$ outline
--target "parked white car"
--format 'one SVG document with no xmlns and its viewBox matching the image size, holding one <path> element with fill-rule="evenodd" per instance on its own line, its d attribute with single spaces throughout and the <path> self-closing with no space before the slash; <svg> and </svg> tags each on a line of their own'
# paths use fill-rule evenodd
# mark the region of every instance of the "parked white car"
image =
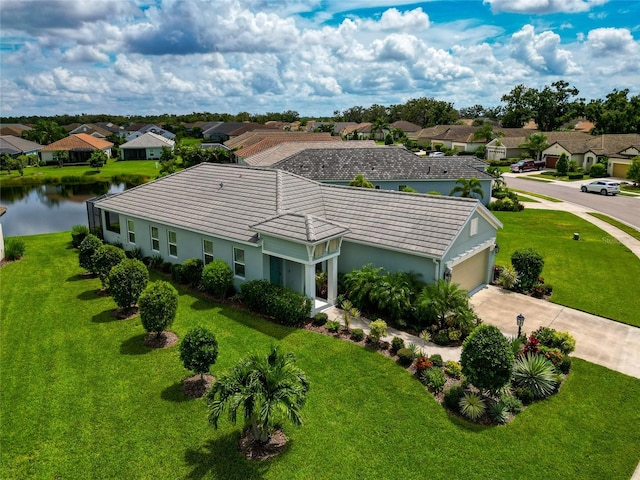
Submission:
<svg viewBox="0 0 640 480">
<path fill-rule="evenodd" d="M 429 157 L 444 157 L 446 152 L 436 151 L 434 152 L 429 153 Z"/>
<path fill-rule="evenodd" d="M 620 193 L 620 187 L 618 183 L 612 181 L 604 180 L 597 180 L 581 186 L 581 192 L 592 192 L 599 193 L 606 196 L 610 194 L 613 195 Z"/>
</svg>

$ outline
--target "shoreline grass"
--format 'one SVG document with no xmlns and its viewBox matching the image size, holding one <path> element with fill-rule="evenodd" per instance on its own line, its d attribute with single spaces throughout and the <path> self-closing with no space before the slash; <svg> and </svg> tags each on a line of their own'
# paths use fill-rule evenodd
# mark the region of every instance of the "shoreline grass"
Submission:
<svg viewBox="0 0 640 480">
<path fill-rule="evenodd" d="M 266 463 L 244 461 L 236 446 L 241 428 L 224 421 L 218 431 L 207 424 L 205 402 L 182 397 L 179 380 L 191 374 L 182 368 L 176 347 L 154 351 L 143 346 L 144 333 L 139 318 L 115 320 L 111 314 L 116 305 L 110 297 L 96 295 L 100 280 L 81 277 L 76 251 L 69 246 L 69 232 L 23 237 L 28 249 L 23 259 L 0 268 L 2 322 L 0 326 L 0 370 L 2 374 L 0 477 L 5 478 L 178 478 L 245 479 L 388 478 L 421 477 L 438 479 L 535 478 L 542 472 L 553 472 L 553 477 L 569 479 L 629 479 L 640 457 L 640 432 L 637 428 L 640 380 L 574 358 L 573 371 L 557 395 L 528 408 L 507 426 L 485 428 L 448 415 L 413 376 L 384 356 L 354 344 L 303 330 L 280 326 L 180 289 L 178 315 L 172 329 L 182 339 L 189 328 L 198 324 L 210 326 L 218 338 L 221 353 L 211 372 L 219 376 L 249 352 L 266 352 L 274 343 L 295 354 L 311 385 L 301 428 L 284 428 L 291 441 L 285 453 Z"/>
</svg>

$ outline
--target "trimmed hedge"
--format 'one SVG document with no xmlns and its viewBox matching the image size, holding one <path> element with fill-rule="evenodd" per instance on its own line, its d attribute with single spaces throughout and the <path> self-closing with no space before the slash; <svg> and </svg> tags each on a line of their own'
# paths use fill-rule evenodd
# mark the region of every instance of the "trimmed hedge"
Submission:
<svg viewBox="0 0 640 480">
<path fill-rule="evenodd" d="M 242 300 L 251 310 L 272 317 L 281 322 L 287 324 L 297 324 L 303 321 L 309 317 L 311 310 L 311 299 L 299 293 L 280 285 L 273 284 L 266 280 L 255 280 L 244 283 L 240 285 L 240 289 Z"/>
</svg>

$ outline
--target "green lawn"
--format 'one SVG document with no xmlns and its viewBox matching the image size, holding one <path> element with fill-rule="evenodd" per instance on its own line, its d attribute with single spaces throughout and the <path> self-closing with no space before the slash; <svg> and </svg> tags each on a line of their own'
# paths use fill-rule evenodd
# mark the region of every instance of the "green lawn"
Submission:
<svg viewBox="0 0 640 480">
<path fill-rule="evenodd" d="M 154 160 L 141 160 L 119 161 L 110 158 L 106 165 L 100 169 L 99 173 L 89 165 L 77 166 L 66 166 L 61 168 L 56 166 L 28 167 L 24 169 L 24 175 L 20 176 L 15 170 L 10 174 L 4 170 L 0 172 L 0 185 L 4 186 L 52 182 L 65 182 L 65 177 L 75 177 L 73 183 L 79 183 L 78 178 L 87 183 L 102 181 L 110 181 L 112 177 L 117 175 L 134 176 L 143 176 L 147 180 L 155 178 L 159 173 Z"/>
<path fill-rule="evenodd" d="M 144 333 L 138 318 L 118 322 L 111 316 L 115 305 L 111 298 L 96 296 L 99 280 L 80 277 L 76 252 L 68 246 L 69 233 L 26 237 L 27 256 L 0 269 L 1 304 L 0 347 L 1 479 L 80 478 L 314 479 L 345 478 L 515 479 L 544 478 L 628 480 L 640 459 L 639 404 L 640 380 L 579 360 L 574 360 L 574 370 L 559 394 L 526 410 L 507 426 L 486 428 L 448 416 L 413 376 L 384 356 L 349 343 L 306 331 L 282 327 L 181 291 L 178 317 L 172 329 L 182 338 L 190 326 L 202 323 L 216 332 L 221 353 L 212 373 L 220 374 L 249 352 L 266 352 L 273 343 L 295 353 L 312 384 L 304 411 L 305 426 L 285 428 L 291 440 L 287 452 L 270 462 L 258 464 L 246 462 L 236 450 L 240 428 L 223 420 L 220 431 L 208 426 L 204 401 L 183 398 L 179 382 L 187 373 L 179 363 L 177 347 L 151 351 L 142 345 Z"/>
<path fill-rule="evenodd" d="M 621 230 L 636 239 L 640 241 L 640 231 L 626 224 L 612 218 L 604 214 L 599 213 L 595 212 L 586 212 L 590 215 L 601 220 L 606 222 L 615 227 Z"/>
<path fill-rule="evenodd" d="M 605 232 L 588 222 L 570 213 L 540 210 L 525 210 L 519 213 L 507 212 L 492 212 L 504 223 L 504 228 L 498 232 L 498 242 L 501 248 L 495 263 L 502 265 L 508 264 L 512 253 L 517 249 L 528 247 L 532 248 L 544 257 L 545 263 L 542 275 L 554 288 L 551 300 L 556 303 L 578 309 L 640 327 L 640 296 L 638 292 L 637 282 L 640 277 L 640 260 L 631 251 Z M 580 233 L 580 241 L 573 240 L 573 233 Z"/>
<path fill-rule="evenodd" d="M 518 189 L 514 189 L 513 188 L 509 189 L 511 190 L 518 193 L 522 193 L 531 196 L 539 198 L 552 202 L 558 203 L 562 203 L 563 201 L 562 200 L 547 196 L 542 194 L 530 192 Z"/>
</svg>

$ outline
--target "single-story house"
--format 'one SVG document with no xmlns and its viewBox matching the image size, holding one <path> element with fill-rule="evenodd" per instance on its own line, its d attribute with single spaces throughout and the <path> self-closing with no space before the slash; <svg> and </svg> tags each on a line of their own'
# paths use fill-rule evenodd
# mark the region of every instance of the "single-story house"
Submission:
<svg viewBox="0 0 640 480">
<path fill-rule="evenodd" d="M 252 132 L 258 130 L 263 130 L 280 131 L 280 129 L 252 122 L 217 122 L 205 130 L 203 130 L 203 138 L 210 142 L 216 142 L 223 143 L 229 140 L 240 136 L 248 132 Z"/>
<path fill-rule="evenodd" d="M 169 148 L 173 152 L 175 142 L 162 136 L 149 132 L 141 136 L 125 143 L 120 146 L 120 154 L 122 160 L 159 160 L 162 155 L 162 151 L 163 147 Z"/>
<path fill-rule="evenodd" d="M 135 139 L 147 133 L 153 133 L 161 136 L 168 139 L 173 140 L 177 136 L 173 133 L 156 125 L 148 124 L 143 126 L 137 130 L 131 133 L 126 137 L 126 141 L 128 142 Z"/>
<path fill-rule="evenodd" d="M 35 142 L 11 135 L 0 135 L 0 155 L 5 154 L 15 158 L 21 155 L 37 154 L 43 146 Z"/>
<path fill-rule="evenodd" d="M 125 249 L 139 248 L 145 256 L 159 255 L 166 261 L 180 264 L 190 258 L 201 258 L 206 264 L 216 258 L 224 260 L 233 270 L 236 287 L 248 280 L 266 279 L 305 294 L 315 300 L 315 310 L 333 304 L 337 295 L 337 272 L 346 272 L 371 264 L 392 271 L 414 271 L 425 283 L 446 277 L 470 291 L 485 285 L 491 279 L 496 243 L 496 230 L 502 227 L 500 221 L 477 200 L 347 187 L 320 183 L 277 169 L 203 163 L 174 174 L 117 194 L 97 198 L 88 202 L 89 225 L 99 227 L 106 242 L 121 242 Z M 327 298 L 316 298 L 315 273 L 320 270 L 328 272 Z"/>
<path fill-rule="evenodd" d="M 95 124 L 82 124 L 69 131 L 70 134 L 85 133 L 93 136 L 99 138 L 105 138 L 109 136 L 112 132 Z"/>
<path fill-rule="evenodd" d="M 486 144 L 486 156 L 487 160 L 501 160 L 511 158 L 520 158 L 524 155 L 528 155 L 527 151 L 520 146 L 527 142 L 527 136 L 534 133 L 541 133 L 545 135 L 547 143 L 551 145 L 557 142 L 565 144 L 584 145 L 589 138 L 593 138 L 589 134 L 578 131 L 563 131 L 541 132 L 532 131 L 525 129 L 499 129 L 509 133 L 503 137 L 496 138 Z M 555 163 L 551 157 L 547 162 L 547 168 L 555 168 Z M 544 151 L 540 159 L 545 159 Z"/>
<path fill-rule="evenodd" d="M 459 178 L 478 178 L 483 191 L 482 203 L 488 204 L 490 200 L 493 177 L 485 172 L 486 163 L 473 156 L 420 157 L 402 147 L 392 146 L 377 146 L 365 148 L 336 148 L 332 145 L 307 148 L 275 163 L 271 167 L 293 173 L 320 182 L 347 186 L 358 174 L 362 174 L 366 180 L 373 184 L 375 189 L 399 191 L 409 187 L 422 193 L 435 191 L 448 196 Z M 357 144 L 362 142 L 341 142 L 342 145 Z"/>
<path fill-rule="evenodd" d="M 304 150 L 316 148 L 323 148 L 327 146 L 327 142 L 308 141 L 310 142 L 289 142 L 281 143 L 268 149 L 247 157 L 238 160 L 239 164 L 254 166 L 271 166 L 287 158 Z M 360 140 L 358 141 L 345 141 L 331 142 L 329 146 L 333 149 L 338 148 L 384 148 L 379 145 L 373 140 Z"/>
<path fill-rule="evenodd" d="M 243 134 L 226 142 L 225 145 L 233 150 L 239 162 L 243 159 L 260 153 L 282 143 L 293 142 L 316 142 L 343 143 L 339 137 L 332 136 L 330 132 L 291 132 L 281 131 L 255 130 Z"/>
<path fill-rule="evenodd" d="M 107 141 L 84 133 L 70 135 L 55 142 L 45 146 L 40 151 L 41 161 L 45 164 L 58 163 L 58 159 L 55 152 L 62 151 L 67 151 L 69 156 L 65 163 L 66 165 L 75 164 L 87 164 L 92 153 L 96 150 L 101 150 L 106 153 L 107 157 L 111 158 L 111 150 L 113 143 Z"/>
<path fill-rule="evenodd" d="M 28 131 L 33 130 L 32 127 L 27 126 L 22 124 L 16 124 L 0 123 L 0 135 L 10 135 L 18 137 L 22 136 L 24 132 Z"/>
</svg>

